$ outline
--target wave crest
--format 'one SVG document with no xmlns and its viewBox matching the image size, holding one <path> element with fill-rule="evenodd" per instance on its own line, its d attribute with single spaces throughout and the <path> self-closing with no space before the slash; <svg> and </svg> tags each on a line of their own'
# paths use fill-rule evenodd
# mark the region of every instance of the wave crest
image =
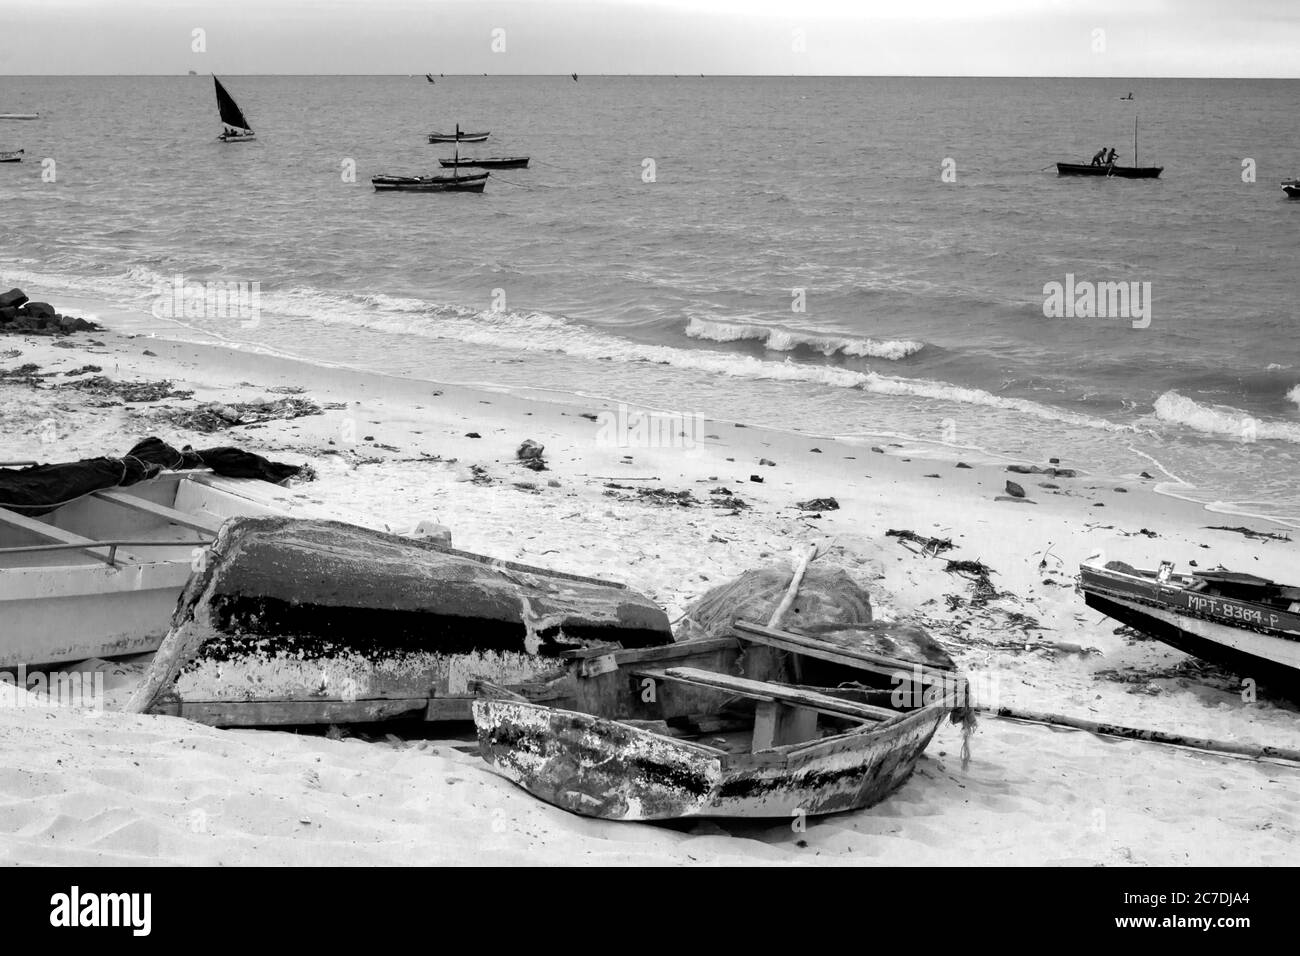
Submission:
<svg viewBox="0 0 1300 956">
<path fill-rule="evenodd" d="M 791 351 L 803 347 L 827 356 L 839 354 L 849 357 L 867 357 L 897 361 L 917 353 L 924 347 L 924 343 L 907 340 L 893 340 L 881 341 L 787 330 L 777 327 L 703 319 L 692 317 L 684 331 L 688 337 L 723 343 L 739 341 L 760 341 L 766 349 L 774 351 Z"/>
</svg>

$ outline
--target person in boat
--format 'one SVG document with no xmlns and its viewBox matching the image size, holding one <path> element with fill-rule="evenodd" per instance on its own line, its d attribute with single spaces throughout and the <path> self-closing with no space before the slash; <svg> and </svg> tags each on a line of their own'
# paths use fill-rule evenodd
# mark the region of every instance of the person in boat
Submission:
<svg viewBox="0 0 1300 956">
<path fill-rule="evenodd" d="M 1103 160 L 1107 151 L 1106 147 L 1102 147 L 1093 157 L 1090 165 L 1097 166 L 1103 165 Z"/>
<path fill-rule="evenodd" d="M 1115 148 L 1111 147 L 1104 163 L 1109 166 L 1113 166 L 1117 160 L 1118 154 Z"/>
</svg>

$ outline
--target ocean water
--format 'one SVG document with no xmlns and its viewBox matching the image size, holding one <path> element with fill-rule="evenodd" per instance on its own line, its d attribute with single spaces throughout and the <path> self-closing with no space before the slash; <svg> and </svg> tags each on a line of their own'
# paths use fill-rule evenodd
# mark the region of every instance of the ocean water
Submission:
<svg viewBox="0 0 1300 956">
<path fill-rule="evenodd" d="M 1230 510 L 1300 520 L 1300 338 L 1293 285 L 1300 202 L 1288 203 L 1277 183 L 1300 172 L 1300 147 L 1287 120 L 1300 87 L 1295 81 L 722 77 L 444 77 L 223 77 L 260 136 L 255 143 L 221 145 L 210 77 L 0 77 L 0 111 L 41 111 L 39 122 L 0 122 L 0 149 L 25 147 L 28 162 L 0 167 L 0 283 L 104 297 L 146 318 L 179 273 L 188 282 L 258 282 L 260 311 L 255 323 L 237 315 L 192 314 L 174 331 L 408 376 L 620 398 L 741 421 L 876 441 L 889 435 L 919 455 L 1055 458 L 1105 477 L 1151 472 L 1173 492 Z M 455 126 L 493 132 L 463 155 L 531 155 L 532 168 L 494 172 L 483 195 L 375 194 L 370 175 L 431 172 L 450 148 L 426 144 L 424 133 Z M 1044 317 L 1045 286 L 1068 280 L 1149 288 L 1147 318 Z M 1140 116 L 1140 162 L 1166 167 L 1158 181 L 1059 178 L 1051 165 L 1113 144 L 1130 164 L 1134 115 Z"/>
</svg>

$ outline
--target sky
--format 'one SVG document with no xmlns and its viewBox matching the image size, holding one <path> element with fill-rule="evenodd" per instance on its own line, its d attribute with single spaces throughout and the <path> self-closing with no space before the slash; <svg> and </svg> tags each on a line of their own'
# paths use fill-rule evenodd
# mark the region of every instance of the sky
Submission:
<svg viewBox="0 0 1300 956">
<path fill-rule="evenodd" d="M 0 75 L 221 73 L 226 74 L 558 73 L 1017 76 L 1116 76 L 1297 77 L 1300 68 L 1300 0 L 474 0 L 0 0 Z"/>
</svg>

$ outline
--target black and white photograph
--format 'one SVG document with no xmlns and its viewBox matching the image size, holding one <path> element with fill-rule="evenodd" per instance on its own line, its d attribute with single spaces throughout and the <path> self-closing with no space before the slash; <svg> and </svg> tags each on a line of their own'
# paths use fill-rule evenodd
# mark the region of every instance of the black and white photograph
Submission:
<svg viewBox="0 0 1300 956">
<path fill-rule="evenodd" d="M 1300 865 L 1300 329 L 1295 258 L 1300 228 L 1300 5 L 1280 0 L 0 0 L 0 862 L 20 868 L 807 867 L 1165 870 L 1163 892 L 1100 895 L 1087 906 L 1117 936 L 1128 923 L 1248 938 L 1252 899 L 1233 879 L 1180 879 L 1179 872 Z M 140 906 L 70 877 L 34 918 L 50 926 L 149 931 Z"/>
</svg>

